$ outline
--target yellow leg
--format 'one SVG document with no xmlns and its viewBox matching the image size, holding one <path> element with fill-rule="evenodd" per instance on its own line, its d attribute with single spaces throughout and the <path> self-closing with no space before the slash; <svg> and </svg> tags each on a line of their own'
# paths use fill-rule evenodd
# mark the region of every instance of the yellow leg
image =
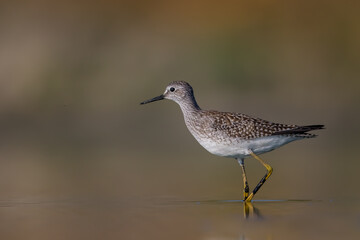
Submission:
<svg viewBox="0 0 360 240">
<path fill-rule="evenodd" d="M 244 187 L 244 201 L 248 198 L 249 194 L 249 188 L 246 175 L 244 163 L 244 159 L 237 159 L 242 170 L 243 181 Z"/>
<path fill-rule="evenodd" d="M 246 199 L 246 201 L 250 202 L 254 196 L 261 187 L 265 182 L 271 175 L 273 171 L 273 168 L 269 165 L 267 164 L 259 157 L 250 150 L 250 154 L 256 159 L 267 169 L 267 173 L 260 181 L 249 196 Z"/>
</svg>

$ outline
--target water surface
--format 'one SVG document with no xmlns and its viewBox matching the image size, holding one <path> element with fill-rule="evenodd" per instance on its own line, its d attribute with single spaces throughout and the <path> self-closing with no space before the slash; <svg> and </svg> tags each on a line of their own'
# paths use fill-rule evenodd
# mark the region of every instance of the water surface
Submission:
<svg viewBox="0 0 360 240">
<path fill-rule="evenodd" d="M 28 200 L 0 201 L 1 239 L 358 239 L 360 235 L 360 226 L 359 203 L 348 201 L 343 202 L 328 200 L 257 200 L 250 204 L 244 204 L 241 200 L 207 199 L 198 200 L 180 199 L 165 197 L 155 197 L 151 198 L 111 199 L 80 198 L 74 199 Z"/>
</svg>

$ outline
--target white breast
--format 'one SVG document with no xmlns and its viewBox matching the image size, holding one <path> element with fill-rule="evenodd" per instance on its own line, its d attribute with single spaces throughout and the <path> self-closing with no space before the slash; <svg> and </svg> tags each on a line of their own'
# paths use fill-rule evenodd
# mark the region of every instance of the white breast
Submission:
<svg viewBox="0 0 360 240">
<path fill-rule="evenodd" d="M 243 158 L 250 155 L 249 149 L 256 154 L 260 154 L 268 152 L 295 140 L 301 139 L 301 137 L 285 136 L 278 135 L 276 136 L 271 136 L 253 139 L 247 140 L 243 140 L 235 139 L 232 141 L 226 143 L 216 142 L 208 138 L 203 138 L 199 139 L 194 136 L 197 140 L 206 150 L 215 155 L 226 157 L 235 158 Z"/>
</svg>

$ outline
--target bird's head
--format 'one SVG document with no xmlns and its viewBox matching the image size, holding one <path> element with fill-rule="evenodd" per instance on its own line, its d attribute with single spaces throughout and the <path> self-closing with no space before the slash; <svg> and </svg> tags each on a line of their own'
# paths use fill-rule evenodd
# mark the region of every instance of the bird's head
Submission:
<svg viewBox="0 0 360 240">
<path fill-rule="evenodd" d="M 145 104 L 160 100 L 167 99 L 174 101 L 180 105 L 182 104 L 180 103 L 187 101 L 191 101 L 194 99 L 193 90 L 191 86 L 187 82 L 183 81 L 175 81 L 168 84 L 168 85 L 165 90 L 165 92 L 161 95 L 142 102 L 139 104 Z"/>
</svg>

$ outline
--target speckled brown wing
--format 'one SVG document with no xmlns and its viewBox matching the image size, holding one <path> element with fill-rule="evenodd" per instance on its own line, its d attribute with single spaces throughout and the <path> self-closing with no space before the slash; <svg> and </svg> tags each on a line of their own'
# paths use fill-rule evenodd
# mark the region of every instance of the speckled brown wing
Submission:
<svg viewBox="0 0 360 240">
<path fill-rule="evenodd" d="M 244 114 L 234 113 L 227 113 L 211 111 L 214 118 L 213 127 L 215 131 L 221 131 L 230 137 L 235 138 L 247 139 L 251 139 L 268 136 L 275 135 L 276 133 L 293 129 L 295 129 L 299 126 L 291 125 L 274 123 L 264 120 L 258 118 L 254 118 Z"/>
</svg>

